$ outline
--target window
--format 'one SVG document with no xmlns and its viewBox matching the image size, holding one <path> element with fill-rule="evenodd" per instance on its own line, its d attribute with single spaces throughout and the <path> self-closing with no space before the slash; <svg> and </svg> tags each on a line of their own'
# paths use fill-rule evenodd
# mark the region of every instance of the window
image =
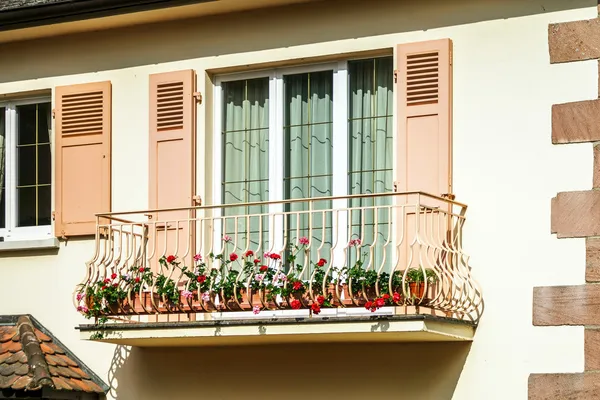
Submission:
<svg viewBox="0 0 600 400">
<path fill-rule="evenodd" d="M 0 236 L 6 240 L 17 240 L 48 237 L 51 233 L 51 170 L 51 102 L 45 98 L 7 103 L 0 103 Z"/>
<path fill-rule="evenodd" d="M 231 204 L 247 202 L 376 193 L 392 190 L 393 147 L 392 143 L 393 109 L 393 57 L 383 57 L 364 60 L 343 61 L 338 63 L 274 70 L 249 74 L 218 77 L 215 98 L 216 141 L 214 152 L 219 166 L 213 191 L 215 204 Z M 227 209 L 224 215 L 244 215 L 268 212 L 263 206 L 245 210 L 234 208 Z M 313 239 L 328 241 L 331 221 L 324 221 L 326 230 L 316 229 L 313 233 Z M 371 199 L 355 199 L 348 206 L 364 206 L 381 205 Z M 363 221 L 353 220 L 351 225 L 370 224 L 374 218 L 368 212 L 362 214 Z M 248 231 L 253 247 L 260 241 L 259 228 Z M 303 203 L 292 203 L 285 210 L 298 211 L 308 206 Z M 295 230 L 297 224 L 307 227 L 307 221 L 287 221 L 291 231 Z M 328 209 L 332 207 L 331 201 L 324 201 L 314 205 L 318 209 Z M 379 235 L 388 231 L 380 218 Z M 240 221 L 239 233 L 246 221 Z M 232 233 L 232 227 L 228 226 L 224 229 Z M 259 227 L 257 220 L 252 226 Z M 363 239 L 372 241 L 373 237 Z"/>
</svg>

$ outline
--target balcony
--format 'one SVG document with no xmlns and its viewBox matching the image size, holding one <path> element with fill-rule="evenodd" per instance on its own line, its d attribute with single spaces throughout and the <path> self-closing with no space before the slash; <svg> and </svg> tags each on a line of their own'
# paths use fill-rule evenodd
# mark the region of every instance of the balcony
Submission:
<svg viewBox="0 0 600 400">
<path fill-rule="evenodd" d="M 368 341 L 471 341 L 483 308 L 482 292 L 472 277 L 468 259 L 462 249 L 462 236 L 467 206 L 455 201 L 419 192 L 401 193 L 390 193 L 128 212 L 118 212 L 98 215 L 94 257 L 87 263 L 86 276 L 74 293 L 74 306 L 95 323 L 79 326 L 82 339 L 140 346 L 212 345 L 295 342 Z"/>
</svg>

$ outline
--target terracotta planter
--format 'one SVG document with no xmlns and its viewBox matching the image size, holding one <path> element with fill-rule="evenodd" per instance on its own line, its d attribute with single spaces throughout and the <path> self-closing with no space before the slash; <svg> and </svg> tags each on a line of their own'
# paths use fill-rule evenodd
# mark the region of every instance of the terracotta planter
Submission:
<svg viewBox="0 0 600 400">
<path fill-rule="evenodd" d="M 341 297 L 343 292 L 343 288 L 341 285 L 336 287 L 336 285 L 334 284 L 329 284 L 327 288 L 327 297 L 331 298 L 331 302 L 333 306 L 338 306 L 342 304 L 342 300 L 339 298 L 337 293 L 339 292 Z"/>
<path fill-rule="evenodd" d="M 107 303 L 107 306 L 110 314 L 113 315 L 121 314 L 122 313 L 118 302 L 114 303 Z"/>
<path fill-rule="evenodd" d="M 425 286 L 425 282 L 410 282 L 409 285 L 411 297 L 415 298 L 420 299 L 424 297 Z"/>
<path fill-rule="evenodd" d="M 209 296 L 208 300 L 204 299 L 203 295 L 199 295 L 200 299 L 199 300 L 202 309 L 207 312 L 212 312 L 217 310 L 216 301 L 216 294 L 210 290 L 209 295 Z"/>
<path fill-rule="evenodd" d="M 157 294 L 153 292 L 144 292 L 143 295 L 144 299 L 144 304 L 146 309 L 146 313 L 150 313 L 153 314 L 157 312 L 161 302 L 162 298 Z M 153 301 L 154 299 L 154 303 L 153 305 Z"/>
<path fill-rule="evenodd" d="M 243 289 L 242 294 L 242 300 L 241 304 L 243 309 L 248 310 L 252 310 L 256 306 L 263 308 L 263 305 L 261 301 L 261 297 L 258 289 L 253 290 L 249 290 Z"/>
</svg>

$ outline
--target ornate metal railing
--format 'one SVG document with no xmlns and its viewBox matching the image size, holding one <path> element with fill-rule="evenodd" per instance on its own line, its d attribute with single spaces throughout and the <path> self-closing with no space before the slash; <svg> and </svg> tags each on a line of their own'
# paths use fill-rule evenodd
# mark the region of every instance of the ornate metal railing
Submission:
<svg viewBox="0 0 600 400">
<path fill-rule="evenodd" d="M 362 308 L 373 312 L 386 307 L 396 313 L 430 313 L 451 318 L 479 321 L 483 306 L 481 291 L 471 275 L 471 268 L 461 246 L 466 206 L 455 201 L 419 192 L 409 192 L 306 199 L 101 214 L 97 216 L 97 227 L 94 257 L 87 263 L 86 276 L 74 293 L 75 307 L 89 317 L 110 317 L 131 320 L 133 316 L 185 314 L 192 320 L 199 313 L 233 311 L 252 311 L 255 315 L 264 310 L 306 309 L 311 316 L 329 308 Z"/>
</svg>

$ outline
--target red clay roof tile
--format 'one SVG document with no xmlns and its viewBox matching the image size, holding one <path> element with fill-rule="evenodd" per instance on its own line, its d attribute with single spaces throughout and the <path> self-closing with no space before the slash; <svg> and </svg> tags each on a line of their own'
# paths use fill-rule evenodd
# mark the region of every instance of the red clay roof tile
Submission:
<svg viewBox="0 0 600 400">
<path fill-rule="evenodd" d="M 28 386 L 31 382 L 32 378 L 29 376 L 20 376 L 10 387 L 14 390 L 21 390 Z"/>
<path fill-rule="evenodd" d="M 18 320 L 19 333 L 15 326 L 0 326 L 0 389 L 9 388 L 15 390 L 32 389 L 32 385 L 49 385 L 50 381 L 56 390 L 81 391 L 96 393 L 103 393 L 106 391 L 99 385 L 103 384 L 98 377 L 91 378 L 89 374 L 84 371 L 85 367 L 75 361 L 68 351 L 56 344 L 52 338 L 37 328 L 33 329 L 33 324 L 30 318 L 22 316 Z M 24 352 L 21 343 L 21 334 L 33 347 L 32 351 L 29 346 Z M 37 350 L 35 340 L 31 341 L 31 333 L 35 333 L 38 343 Z M 34 373 L 30 375 L 31 368 L 37 368 Z M 32 360 L 27 360 L 29 354 Z M 28 364 L 36 364 L 32 367 Z M 94 379 L 98 380 L 97 384 Z"/>
<path fill-rule="evenodd" d="M 22 350 L 15 353 L 6 353 L 4 354 L 9 355 L 9 357 L 5 359 L 4 363 L 8 364 L 12 364 L 17 362 L 22 363 L 27 363 L 27 357 L 23 351 Z"/>
<path fill-rule="evenodd" d="M 52 342 L 52 339 L 48 336 L 42 332 L 38 329 L 35 329 L 35 334 L 38 339 L 42 342 Z"/>
<path fill-rule="evenodd" d="M 73 390 L 73 389 L 63 378 L 59 377 L 52 377 L 52 380 L 57 390 Z"/>
</svg>

